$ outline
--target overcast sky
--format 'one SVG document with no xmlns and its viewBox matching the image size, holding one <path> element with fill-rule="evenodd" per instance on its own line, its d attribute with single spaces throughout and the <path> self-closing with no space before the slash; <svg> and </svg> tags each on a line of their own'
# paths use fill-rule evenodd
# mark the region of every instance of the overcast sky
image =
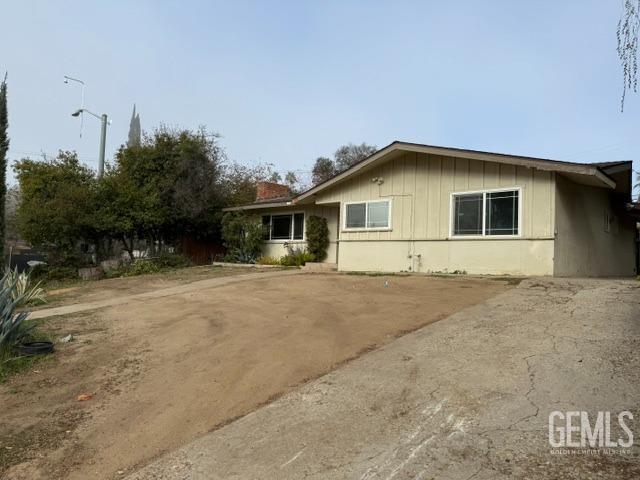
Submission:
<svg viewBox="0 0 640 480">
<path fill-rule="evenodd" d="M 9 70 L 10 159 L 71 149 L 90 165 L 97 166 L 99 121 L 86 117 L 83 138 L 79 137 L 79 121 L 69 115 L 80 104 L 80 88 L 62 83 L 65 73 L 86 81 L 86 106 L 97 113 L 108 113 L 113 122 L 108 131 L 107 158 L 111 158 L 120 144 L 126 141 L 132 105 L 137 103 L 144 131 L 162 124 L 191 128 L 204 125 L 222 135 L 222 143 L 230 159 L 243 163 L 272 162 L 278 170 L 309 170 L 316 156 L 330 156 L 340 144 L 366 142 L 381 147 L 396 139 L 415 142 L 587 162 L 640 158 L 640 94 L 629 94 L 624 113 L 620 112 L 622 76 L 616 53 L 616 27 L 622 8 L 622 1 L 583 0 L 545 1 L 360 1 L 255 1 L 53 1 L 4 0 L 0 28 L 0 71 Z"/>
</svg>

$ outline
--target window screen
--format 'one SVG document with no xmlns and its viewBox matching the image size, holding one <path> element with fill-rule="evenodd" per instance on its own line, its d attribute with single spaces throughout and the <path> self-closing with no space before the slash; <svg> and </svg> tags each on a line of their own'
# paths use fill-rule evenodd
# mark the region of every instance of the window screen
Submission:
<svg viewBox="0 0 640 480">
<path fill-rule="evenodd" d="M 491 192 L 486 193 L 486 206 L 485 235 L 518 235 L 518 190 L 513 191 Z"/>
<path fill-rule="evenodd" d="M 367 228 L 385 228 L 389 226 L 389 202 L 383 201 L 385 202 L 373 202 L 367 203 Z"/>
<path fill-rule="evenodd" d="M 453 231 L 454 235 L 482 235 L 482 219 L 483 193 L 478 194 L 454 195 L 454 220 Z"/>
<path fill-rule="evenodd" d="M 366 224 L 366 203 L 358 203 L 356 204 L 348 204 L 346 207 L 346 228 L 364 228 Z"/>
</svg>

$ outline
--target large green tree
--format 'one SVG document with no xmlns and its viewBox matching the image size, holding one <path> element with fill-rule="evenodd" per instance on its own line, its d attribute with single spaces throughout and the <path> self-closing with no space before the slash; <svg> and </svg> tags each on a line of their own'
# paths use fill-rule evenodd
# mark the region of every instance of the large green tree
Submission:
<svg viewBox="0 0 640 480">
<path fill-rule="evenodd" d="M 0 86 L 0 206 L 3 206 L 0 209 L 0 260 L 4 260 L 5 228 L 5 213 L 6 183 L 7 152 L 9 147 L 8 128 L 7 84 L 7 76 L 5 72 L 4 78 Z"/>
<path fill-rule="evenodd" d="M 106 253 L 110 252 L 114 242 L 120 241 L 132 261 L 134 258 L 134 249 L 136 239 L 148 232 L 151 226 L 160 221 L 158 217 L 154 216 L 155 196 L 148 191 L 141 192 L 131 180 L 121 175 L 113 169 L 109 169 L 99 181 L 97 186 L 92 221 L 106 245 L 98 245 Z"/>
<path fill-rule="evenodd" d="M 220 211 L 225 202 L 223 185 L 224 169 L 224 153 L 218 142 L 218 136 L 203 129 L 196 131 L 170 129 L 163 127 L 144 137 L 139 146 L 123 146 L 117 154 L 114 168 L 106 176 L 106 181 L 112 185 L 104 190 L 111 195 L 118 195 L 126 199 L 122 203 L 123 207 L 127 206 L 132 210 L 126 215 L 135 221 L 135 234 L 152 242 L 171 242 L 185 233 L 197 236 L 219 237 Z"/>
<path fill-rule="evenodd" d="M 14 166 L 21 193 L 21 200 L 17 210 L 17 221 L 19 230 L 25 240 L 35 245 L 51 246 L 64 251 L 73 251 L 80 242 L 95 243 L 98 234 L 94 217 L 96 178 L 94 172 L 79 162 L 75 152 L 60 152 L 55 159 L 42 161 L 27 159 L 20 160 Z"/>
<path fill-rule="evenodd" d="M 134 258 L 134 249 L 145 247 L 153 254 L 156 246 L 176 246 L 182 236 L 191 236 L 221 242 L 222 206 L 254 201 L 256 182 L 268 178 L 273 172 L 271 165 L 247 167 L 227 163 L 217 136 L 203 129 L 195 131 L 163 128 L 143 137 L 139 145 L 123 145 L 117 153 L 113 165 L 108 165 L 103 178 L 97 178 L 94 171 L 79 163 L 75 152 L 61 152 L 56 159 L 46 161 L 22 160 L 14 166 L 22 195 L 16 217 L 20 232 L 27 241 L 53 249 L 71 253 L 82 244 L 89 243 L 95 246 L 98 259 L 108 257 L 119 244 Z M 288 181 L 295 180 L 289 174 Z"/>
</svg>

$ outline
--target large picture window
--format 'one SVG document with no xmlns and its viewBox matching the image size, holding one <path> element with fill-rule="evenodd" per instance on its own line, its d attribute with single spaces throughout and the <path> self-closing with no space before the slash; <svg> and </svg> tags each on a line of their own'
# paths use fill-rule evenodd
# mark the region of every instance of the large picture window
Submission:
<svg viewBox="0 0 640 480">
<path fill-rule="evenodd" d="M 519 235 L 519 213 L 520 189 L 508 189 L 508 190 L 461 193 L 453 194 L 452 209 L 452 235 L 457 236 L 514 236 Z"/>
<path fill-rule="evenodd" d="M 292 214 L 284 214 L 262 215 L 262 223 L 264 230 L 264 240 L 302 240 L 304 236 L 304 213 L 294 213 Z"/>
<path fill-rule="evenodd" d="M 355 202 L 346 204 L 345 209 L 345 220 L 344 225 L 346 229 L 386 229 L 390 228 L 390 200 L 383 200 L 381 201 Z"/>
</svg>

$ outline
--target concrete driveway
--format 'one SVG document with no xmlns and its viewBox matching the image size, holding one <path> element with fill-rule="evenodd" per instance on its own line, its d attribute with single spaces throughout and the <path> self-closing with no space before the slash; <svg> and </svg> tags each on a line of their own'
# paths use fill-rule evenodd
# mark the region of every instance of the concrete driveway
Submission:
<svg viewBox="0 0 640 480">
<path fill-rule="evenodd" d="M 628 423 L 638 438 L 640 431 L 640 282 L 619 280 L 534 279 L 489 300 L 401 338 L 383 348 L 362 357 L 268 405 L 161 458 L 128 479 L 379 479 L 640 478 L 640 447 L 636 446 L 580 453 L 576 448 L 552 450 L 548 442 L 548 418 L 551 411 L 586 411 L 595 417 L 598 411 L 611 411 L 614 419 L 623 410 L 631 410 L 636 419 Z M 615 426 L 611 437 L 617 438 Z"/>
</svg>

